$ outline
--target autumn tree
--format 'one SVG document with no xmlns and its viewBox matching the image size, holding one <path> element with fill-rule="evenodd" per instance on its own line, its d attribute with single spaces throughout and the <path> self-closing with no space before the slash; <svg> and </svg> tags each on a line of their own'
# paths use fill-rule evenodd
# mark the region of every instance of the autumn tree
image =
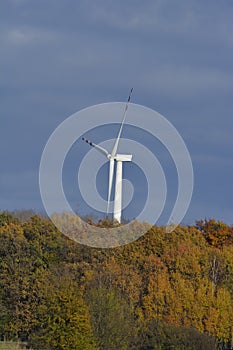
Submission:
<svg viewBox="0 0 233 350">
<path fill-rule="evenodd" d="M 229 243 L 232 244 L 233 242 L 233 228 L 220 221 L 217 221 L 213 219 L 208 219 L 210 220 L 204 219 L 206 220 L 202 220 L 196 221 L 196 226 L 201 232 L 209 244 L 216 247 L 222 247 L 224 243 L 225 244 Z"/>
<path fill-rule="evenodd" d="M 37 316 L 37 321 L 29 338 L 29 344 L 36 350 L 93 350 L 98 349 L 96 345 L 92 330 L 90 323 L 90 318 L 89 311 L 84 301 L 77 285 L 70 276 L 64 275 L 56 275 L 49 273 L 41 281 L 42 285 L 39 291 L 38 300 L 39 301 L 36 312 Z"/>
<path fill-rule="evenodd" d="M 9 320 L 5 327 L 5 331 L 9 338 L 16 338 L 23 337 L 30 331 L 31 325 L 33 322 L 32 312 L 33 308 L 33 300 L 35 297 L 35 291 L 33 286 L 33 282 L 35 279 L 36 273 L 34 269 L 34 262 L 26 239 L 23 233 L 23 228 L 18 224 L 10 223 L 0 228 L 0 237 L 1 241 L 0 250 L 0 254 L 1 258 L 0 263 L 1 278 L 0 283 L 0 287 L 2 291 L 2 301 L 5 306 L 7 306 Z"/>
</svg>

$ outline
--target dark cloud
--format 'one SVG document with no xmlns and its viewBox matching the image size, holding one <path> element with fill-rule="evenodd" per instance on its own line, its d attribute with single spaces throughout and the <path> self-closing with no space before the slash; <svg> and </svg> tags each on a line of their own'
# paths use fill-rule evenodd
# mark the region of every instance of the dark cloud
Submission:
<svg viewBox="0 0 233 350">
<path fill-rule="evenodd" d="M 1 208 L 30 207 L 41 206 L 39 195 L 37 174 L 42 150 L 49 136 L 58 124 L 71 114 L 84 107 L 98 103 L 110 101 L 124 101 L 131 86 L 135 87 L 133 102 L 145 105 L 157 110 L 168 118 L 177 128 L 184 138 L 189 148 L 195 164 L 195 194 L 189 213 L 190 220 L 207 215 L 212 215 L 231 223 L 232 197 L 231 175 L 233 170 L 231 150 L 233 150 L 232 131 L 233 45 L 232 33 L 233 29 L 232 14 L 233 6 L 231 2 L 182 0 L 178 2 L 164 1 L 96 1 L 10 0 L 1 4 L 1 23 L 0 27 L 1 53 L 0 59 L 1 73 L 0 89 L 1 93 L 1 129 L 0 146 L 2 151 L 1 180 Z M 22 201 L 15 199 L 15 192 Z M 35 174 L 30 176 L 30 182 L 27 174 Z"/>
</svg>

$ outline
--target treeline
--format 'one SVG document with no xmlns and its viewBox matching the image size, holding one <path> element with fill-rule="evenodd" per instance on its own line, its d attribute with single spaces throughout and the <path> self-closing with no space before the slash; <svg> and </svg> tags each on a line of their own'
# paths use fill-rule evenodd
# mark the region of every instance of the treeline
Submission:
<svg viewBox="0 0 233 350">
<path fill-rule="evenodd" d="M 36 350 L 129 350 L 148 350 L 157 349 L 196 350 L 233 349 L 233 228 L 223 223 L 212 220 L 198 221 L 195 226 L 179 226 L 171 233 L 166 233 L 165 228 L 153 226 L 148 233 L 133 243 L 113 249 L 97 249 L 78 244 L 61 234 L 47 218 L 36 215 L 26 220 L 20 220 L 10 213 L 0 212 L 0 340 L 19 340 Z M 109 222 L 101 221 L 100 226 L 109 225 Z"/>
</svg>

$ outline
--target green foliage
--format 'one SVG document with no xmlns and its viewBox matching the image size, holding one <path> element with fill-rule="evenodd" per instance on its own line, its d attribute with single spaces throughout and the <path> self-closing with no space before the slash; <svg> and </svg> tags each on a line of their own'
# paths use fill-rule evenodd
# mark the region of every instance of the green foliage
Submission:
<svg viewBox="0 0 233 350">
<path fill-rule="evenodd" d="M 169 325 L 158 322 L 154 320 L 144 325 L 144 327 L 140 331 L 139 343 L 137 349 L 140 350 L 166 350 L 170 349 L 181 350 L 213 350 L 217 349 L 217 344 L 215 338 L 208 335 L 197 332 L 194 328 L 176 327 L 173 325 Z"/>
<path fill-rule="evenodd" d="M 134 333 L 133 320 L 129 306 L 123 298 L 119 296 L 113 288 L 107 288 L 103 286 L 99 286 L 98 288 L 94 287 L 88 290 L 86 297 L 88 306 L 89 306 L 91 315 L 91 321 L 100 350 L 113 350 L 117 349 L 122 350 L 126 350 L 130 348 L 130 344 Z"/>
<path fill-rule="evenodd" d="M 42 282 L 38 297 L 40 301 L 37 306 L 36 315 L 37 313 L 37 319 L 31 335 L 29 337 L 29 342 L 34 349 L 55 350 L 60 350 L 64 349 L 71 350 L 92 350 L 96 349 L 95 343 L 90 324 L 88 310 L 79 291 L 76 283 L 68 275 L 60 275 L 48 274 Z"/>
</svg>

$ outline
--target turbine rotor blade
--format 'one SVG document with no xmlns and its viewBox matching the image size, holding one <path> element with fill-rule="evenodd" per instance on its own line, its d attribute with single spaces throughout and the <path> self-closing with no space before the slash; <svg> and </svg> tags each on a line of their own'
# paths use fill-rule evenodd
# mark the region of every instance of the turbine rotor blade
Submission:
<svg viewBox="0 0 233 350">
<path fill-rule="evenodd" d="M 116 155 L 119 142 L 123 127 L 126 117 L 126 115 L 128 108 L 129 103 L 131 98 L 131 93 L 132 95 L 133 88 L 131 88 L 130 92 L 126 105 L 124 112 L 122 121 L 120 129 L 115 143 L 111 154 L 112 157 L 116 157 L 114 156 Z"/>
<path fill-rule="evenodd" d="M 107 211 L 107 216 L 109 212 L 110 203 L 110 199 L 112 190 L 113 177 L 114 173 L 114 159 L 110 159 L 109 164 L 109 179 L 108 194 Z"/>
<path fill-rule="evenodd" d="M 89 145 L 93 147 L 104 155 L 108 157 L 109 156 L 109 152 L 102 147 L 98 145 L 97 145 L 94 143 L 90 141 L 83 137 L 82 136 L 82 140 L 89 144 Z"/>
</svg>

